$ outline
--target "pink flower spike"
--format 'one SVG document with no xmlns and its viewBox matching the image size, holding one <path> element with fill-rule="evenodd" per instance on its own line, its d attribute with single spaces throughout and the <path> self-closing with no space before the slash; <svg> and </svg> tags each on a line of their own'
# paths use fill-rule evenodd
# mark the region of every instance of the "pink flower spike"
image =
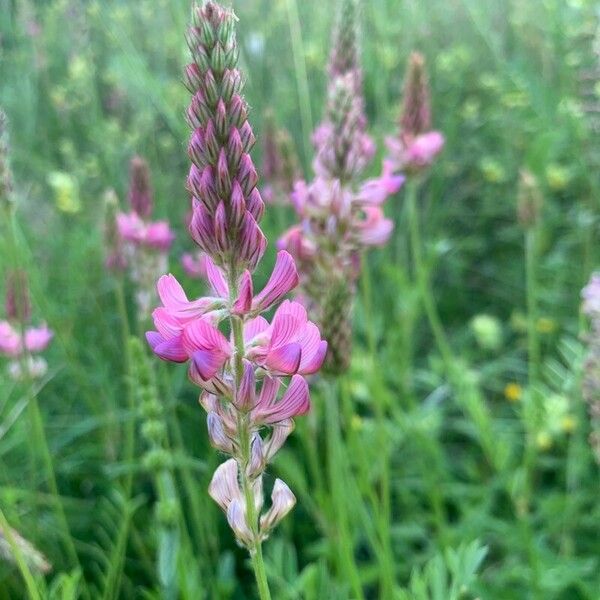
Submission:
<svg viewBox="0 0 600 600">
<path fill-rule="evenodd" d="M 445 142 L 443 135 L 436 130 L 417 136 L 412 143 L 407 146 L 407 158 L 409 163 L 413 163 L 417 166 L 428 166 L 442 149 Z"/>
<path fill-rule="evenodd" d="M 171 231 L 167 221 L 156 221 L 158 222 L 149 223 L 146 228 L 143 242 L 147 245 L 153 248 L 164 252 L 168 251 L 175 238 L 175 234 Z"/>
<path fill-rule="evenodd" d="M 195 255 L 188 253 L 183 254 L 181 258 L 181 263 L 185 272 L 189 277 L 202 279 L 206 277 L 206 266 L 207 256 L 203 253 L 200 252 Z"/>
<path fill-rule="evenodd" d="M 252 309 L 259 311 L 265 310 L 283 298 L 286 294 L 297 286 L 299 278 L 295 263 L 291 255 L 285 251 L 280 251 L 277 255 L 276 262 L 272 273 L 265 287 L 255 298 L 252 304 Z"/>
<path fill-rule="evenodd" d="M 43 325 L 38 328 L 29 328 L 25 333 L 25 347 L 30 352 L 40 352 L 46 349 L 53 337 L 53 332 L 45 325 Z"/>
<path fill-rule="evenodd" d="M 116 220 L 117 224 L 117 231 L 122 239 L 128 241 L 135 243 L 140 243 L 143 238 L 144 232 L 144 223 L 136 213 L 132 212 L 128 214 L 122 213 L 117 214 Z"/>
</svg>

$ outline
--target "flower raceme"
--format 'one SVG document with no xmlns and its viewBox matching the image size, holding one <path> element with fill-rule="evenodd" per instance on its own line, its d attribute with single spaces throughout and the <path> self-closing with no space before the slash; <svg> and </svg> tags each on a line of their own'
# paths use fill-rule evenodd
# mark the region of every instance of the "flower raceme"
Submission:
<svg viewBox="0 0 600 600">
<path fill-rule="evenodd" d="M 161 305 L 152 312 L 155 330 L 147 333 L 147 340 L 155 355 L 168 362 L 187 363 L 190 380 L 202 389 L 200 400 L 207 413 L 208 436 L 213 446 L 231 457 L 216 470 L 208 492 L 223 509 L 239 543 L 256 556 L 260 544 L 295 503 L 295 497 L 284 483 L 278 479 L 272 491 L 272 508 L 261 516 L 263 502 L 262 475 L 266 466 L 293 429 L 293 418 L 310 410 L 309 387 L 304 377 L 318 371 L 328 350 L 316 325 L 308 320 L 306 311 L 301 304 L 282 299 L 298 284 L 298 275 L 292 255 L 284 251 L 279 252 L 272 272 L 264 288 L 255 294 L 252 275 L 265 251 L 266 239 L 259 225 L 265 207 L 257 186 L 258 176 L 249 153 L 256 140 L 247 118 L 248 107 L 241 93 L 244 80 L 237 68 L 238 53 L 232 11 L 210 1 L 195 7 L 187 38 L 194 62 L 186 67 L 184 82 L 193 97 L 186 116 L 193 131 L 187 150 L 192 163 L 187 180 L 192 210 L 188 231 L 199 250 L 184 261 L 186 272 L 207 277 L 211 295 L 191 300 L 173 275 L 161 276 L 156 286 Z M 269 321 L 261 314 L 280 304 Z"/>
<path fill-rule="evenodd" d="M 390 155 L 389 161 L 395 169 L 411 173 L 417 173 L 430 166 L 435 158 L 442 150 L 445 142 L 444 137 L 439 131 L 431 130 L 431 119 L 430 96 L 425 67 L 425 59 L 419 52 L 413 52 L 409 58 L 404 91 L 404 99 L 400 123 L 400 129 L 398 137 L 387 137 L 386 142 Z"/>
<path fill-rule="evenodd" d="M 113 241 L 113 248 L 107 264 L 117 267 L 128 266 L 130 276 L 136 287 L 135 296 L 138 309 L 138 317 L 142 322 L 149 317 L 154 297 L 153 289 L 156 278 L 167 269 L 168 253 L 175 237 L 167 221 L 151 221 L 153 206 L 149 167 L 144 159 L 135 155 L 130 162 L 130 176 L 128 196 L 131 210 L 127 213 L 123 212 L 116 214 L 115 222 L 118 239 Z"/>
<path fill-rule="evenodd" d="M 35 327 L 30 326 L 31 308 L 27 286 L 26 274 L 20 270 L 10 274 L 7 280 L 6 299 L 6 314 L 7 320 L 0 321 L 0 353 L 9 359 L 9 374 L 15 379 L 21 379 L 27 376 L 35 378 L 43 376 L 47 370 L 47 363 L 43 358 L 34 356 L 47 348 L 53 337 L 53 333 L 45 324 Z"/>
<path fill-rule="evenodd" d="M 403 184 L 404 177 L 398 174 L 392 161 L 384 161 L 380 177 L 366 180 L 361 176 L 373 158 L 376 148 L 367 131 L 357 37 L 357 0 L 343 0 L 340 5 L 328 67 L 329 81 L 327 103 L 324 118 L 313 135 L 315 154 L 313 165 L 315 176 L 312 182 L 297 181 L 290 197 L 300 222 L 284 233 L 278 241 L 278 248 L 287 250 L 295 257 L 301 273 L 301 297 L 324 332 L 331 348 L 326 367 L 333 373 L 341 373 L 349 367 L 351 332 L 351 308 L 363 252 L 370 247 L 384 245 L 392 234 L 393 222 L 385 217 L 382 206 L 387 198 L 395 194 Z"/>
</svg>

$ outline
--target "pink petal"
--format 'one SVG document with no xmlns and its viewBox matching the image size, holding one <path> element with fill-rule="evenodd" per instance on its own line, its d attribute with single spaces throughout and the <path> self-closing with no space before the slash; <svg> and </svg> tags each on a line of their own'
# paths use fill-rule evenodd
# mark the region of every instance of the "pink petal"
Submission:
<svg viewBox="0 0 600 600">
<path fill-rule="evenodd" d="M 39 352 L 44 350 L 48 345 L 53 337 L 53 332 L 44 325 L 38 328 L 30 328 L 25 333 L 25 346 L 29 352 Z"/>
<path fill-rule="evenodd" d="M 238 296 L 234 303 L 232 312 L 238 315 L 242 315 L 250 311 L 252 305 L 253 291 L 252 279 L 249 271 L 245 270 L 242 276 Z"/>
<path fill-rule="evenodd" d="M 229 342 L 221 332 L 206 321 L 202 319 L 196 319 L 186 325 L 183 331 L 182 341 L 183 346 L 190 356 L 199 350 L 210 350 L 226 356 L 231 355 L 231 350 Z"/>
<path fill-rule="evenodd" d="M 299 373 L 305 375 L 315 374 L 321 367 L 325 359 L 328 345 L 326 341 L 320 341 L 319 345 L 315 353 L 307 360 L 301 362 L 303 363 L 299 369 Z"/>
<path fill-rule="evenodd" d="M 182 363 L 188 361 L 188 355 L 185 351 L 182 345 L 181 336 L 166 340 L 157 332 L 151 331 L 146 333 L 146 338 L 153 352 L 160 358 L 166 361 Z"/>
<path fill-rule="evenodd" d="M 270 406 L 265 406 L 256 412 L 255 418 L 260 421 L 266 424 L 278 423 L 287 419 L 307 413 L 310 408 L 310 399 L 308 385 L 304 378 L 299 375 L 294 375 L 287 390 L 279 402 L 270 404 Z"/>
<path fill-rule="evenodd" d="M 244 360 L 244 372 L 234 400 L 237 408 L 243 410 L 250 410 L 256 403 L 255 395 L 256 381 L 254 370 L 254 366 L 248 361 Z"/>
<path fill-rule="evenodd" d="M 206 263 L 206 275 L 210 285 L 216 295 L 222 298 L 227 298 L 229 295 L 229 288 L 224 276 L 223 271 L 218 267 L 215 264 L 211 258 L 207 256 Z"/>
<path fill-rule="evenodd" d="M 287 293 L 297 286 L 299 278 L 295 263 L 291 255 L 285 251 L 280 251 L 277 255 L 276 262 L 272 273 L 265 287 L 256 297 L 253 303 L 253 310 L 264 310 L 276 303 Z"/>
<path fill-rule="evenodd" d="M 223 366 L 227 359 L 227 354 L 211 349 L 209 350 L 198 350 L 192 354 L 191 359 L 198 373 L 203 380 L 207 381 L 214 377 Z"/>
<path fill-rule="evenodd" d="M 270 350 L 265 359 L 265 364 L 271 372 L 278 374 L 293 374 L 297 372 L 299 367 L 302 354 L 302 348 L 300 344 L 296 343 L 290 343 Z"/>
<path fill-rule="evenodd" d="M 255 338 L 269 329 L 269 324 L 267 320 L 262 316 L 258 316 L 257 318 L 251 319 L 244 324 L 244 339 L 245 343 L 250 343 Z"/>
</svg>

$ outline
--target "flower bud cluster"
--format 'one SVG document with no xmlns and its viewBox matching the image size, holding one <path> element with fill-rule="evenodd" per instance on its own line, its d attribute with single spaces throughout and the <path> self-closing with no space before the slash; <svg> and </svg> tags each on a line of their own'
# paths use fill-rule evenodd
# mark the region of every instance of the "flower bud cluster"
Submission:
<svg viewBox="0 0 600 600">
<path fill-rule="evenodd" d="M 47 363 L 43 358 L 36 355 L 46 349 L 53 337 L 53 332 L 44 324 L 37 327 L 30 326 L 31 310 L 26 273 L 20 270 L 9 273 L 6 282 L 6 320 L 0 321 L 0 355 L 7 357 L 10 361 L 8 367 L 9 375 L 16 380 L 41 377 L 47 372 Z"/>
<path fill-rule="evenodd" d="M 136 302 L 138 307 L 138 317 L 142 322 L 149 317 L 152 304 L 155 300 L 154 285 L 156 278 L 168 269 L 168 253 L 175 236 L 171 230 L 167 221 L 150 221 L 153 206 L 149 167 L 144 159 L 135 155 L 130 162 L 130 179 L 128 195 L 131 209 L 129 213 L 120 212 L 116 216 L 116 228 L 118 235 L 118 241 L 107 261 L 108 265 L 118 268 L 124 266 L 128 266 L 131 279 L 135 285 Z"/>
<path fill-rule="evenodd" d="M 404 91 L 404 100 L 400 120 L 400 129 L 398 137 L 390 137 L 386 139 L 392 165 L 394 170 L 412 174 L 419 173 L 431 165 L 444 146 L 444 136 L 439 132 L 431 129 L 430 95 L 425 66 L 425 59 L 419 52 L 413 52 L 409 58 Z"/>
<path fill-rule="evenodd" d="M 194 62 L 186 68 L 185 83 L 193 95 L 187 118 L 193 129 L 188 151 L 192 162 L 187 184 L 193 204 L 189 232 L 203 254 L 202 263 L 212 294 L 190 301 L 173 275 L 161 276 L 156 287 L 162 304 L 152 312 L 156 330 L 146 334 L 153 352 L 163 360 L 187 364 L 190 380 L 202 389 L 200 401 L 207 412 L 208 435 L 213 446 L 230 457 L 215 473 L 208 491 L 223 509 L 238 541 L 253 551 L 294 504 L 294 496 L 284 483 L 278 479 L 272 493 L 273 507 L 260 517 L 263 503 L 262 478 L 264 470 L 293 429 L 293 418 L 309 411 L 310 401 L 306 376 L 317 372 L 325 357 L 327 346 L 301 304 L 287 300 L 278 306 L 270 322 L 261 314 L 278 304 L 298 283 L 297 269 L 289 252 L 279 252 L 270 278 L 260 292 L 254 294 L 252 274 L 264 252 L 267 242 L 258 224 L 265 208 L 256 184 L 258 177 L 249 153 L 255 139 L 247 118 L 247 104 L 241 95 L 242 77 L 237 68 L 238 49 L 234 29 L 235 17 L 232 11 L 210 1 L 194 9 L 192 26 L 187 35 Z"/>
</svg>

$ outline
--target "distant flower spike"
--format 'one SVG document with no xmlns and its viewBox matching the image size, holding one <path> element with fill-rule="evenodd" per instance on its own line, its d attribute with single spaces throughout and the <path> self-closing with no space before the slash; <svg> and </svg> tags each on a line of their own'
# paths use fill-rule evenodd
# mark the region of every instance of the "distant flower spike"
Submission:
<svg viewBox="0 0 600 600">
<path fill-rule="evenodd" d="M 431 119 L 430 96 L 425 67 L 425 59 L 419 52 L 413 52 L 409 58 L 404 91 L 404 100 L 400 120 L 400 129 L 397 137 L 387 137 L 386 142 L 390 155 L 389 159 L 396 171 L 405 171 L 411 173 L 417 173 L 430 166 L 435 158 L 442 151 L 444 144 L 444 137 L 440 132 L 431 130 Z"/>
<path fill-rule="evenodd" d="M 150 221 L 153 207 L 149 168 L 145 160 L 137 155 L 130 160 L 130 178 L 128 196 L 131 209 L 129 213 L 119 212 L 116 216 L 116 228 L 119 240 L 113 240 L 113 251 L 107 259 L 107 266 L 121 269 L 126 264 L 129 268 L 130 276 L 136 287 L 136 298 L 139 321 L 146 321 L 150 316 L 152 304 L 155 300 L 154 285 L 157 277 L 168 268 L 168 253 L 175 237 L 167 221 Z M 113 233 L 108 229 L 107 234 Z"/>
<path fill-rule="evenodd" d="M 277 246 L 291 253 L 300 267 L 301 277 L 300 297 L 316 320 L 329 344 L 326 370 L 339 374 L 348 368 L 351 354 L 352 306 L 356 282 L 360 272 L 361 255 L 366 248 L 385 244 L 393 228 L 392 222 L 385 217 L 381 205 L 402 186 L 404 178 L 395 173 L 391 162 L 384 163 L 381 177 L 365 181 L 359 179 L 373 157 L 376 147 L 366 131 L 367 126 L 362 89 L 362 74 L 358 58 L 356 0 L 342 0 L 337 19 L 328 69 L 329 78 L 328 97 L 324 120 L 314 132 L 315 156 L 313 166 L 316 176 L 310 184 L 300 181 L 296 182 L 291 198 L 300 222 L 282 235 Z"/>
</svg>

